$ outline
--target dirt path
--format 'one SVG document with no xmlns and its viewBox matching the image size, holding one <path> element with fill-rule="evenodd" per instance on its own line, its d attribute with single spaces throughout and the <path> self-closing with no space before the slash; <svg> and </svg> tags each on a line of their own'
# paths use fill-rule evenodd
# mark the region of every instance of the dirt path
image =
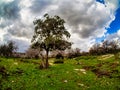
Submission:
<svg viewBox="0 0 120 90">
<path fill-rule="evenodd" d="M 113 54 L 106 54 L 108 55 L 103 55 L 99 57 L 99 60 L 105 60 L 114 56 Z"/>
</svg>

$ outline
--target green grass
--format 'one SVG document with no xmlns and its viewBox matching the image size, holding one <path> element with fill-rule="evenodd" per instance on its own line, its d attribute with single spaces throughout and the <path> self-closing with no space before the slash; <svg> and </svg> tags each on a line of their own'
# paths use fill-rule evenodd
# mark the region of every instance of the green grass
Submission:
<svg viewBox="0 0 120 90">
<path fill-rule="evenodd" d="M 115 61 L 113 57 L 107 58 L 104 60 L 100 60 L 101 56 L 82 56 L 75 59 L 65 59 L 64 64 L 52 64 L 49 69 L 40 70 L 39 67 L 40 60 L 33 60 L 25 59 L 27 60 L 22 59 L 8 58 L 9 59 L 4 58 L 0 58 L 0 67 L 4 67 L 6 69 L 2 71 L 6 72 L 5 73 L 4 76 L 2 72 L 0 72 L 0 90 L 119 90 L 120 88 L 120 61 Z M 50 62 L 54 62 L 52 60 L 51 58 Z"/>
</svg>

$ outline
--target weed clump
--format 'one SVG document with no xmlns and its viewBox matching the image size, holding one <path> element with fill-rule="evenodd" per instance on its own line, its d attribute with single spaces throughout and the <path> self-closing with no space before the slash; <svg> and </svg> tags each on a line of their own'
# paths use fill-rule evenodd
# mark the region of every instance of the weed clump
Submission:
<svg viewBox="0 0 120 90">
<path fill-rule="evenodd" d="M 2 76 L 2 78 L 6 78 L 8 75 L 9 77 L 9 75 L 5 67 L 4 66 L 0 66 L 0 73 Z"/>
<path fill-rule="evenodd" d="M 64 63 L 64 60 L 63 59 L 56 59 L 54 62 L 54 64 L 59 64 L 62 63 L 60 64 Z"/>
<path fill-rule="evenodd" d="M 21 75 L 25 72 L 21 69 L 19 68 L 15 68 L 17 69 L 11 74 Z"/>
<path fill-rule="evenodd" d="M 54 62 L 55 64 L 64 63 L 64 56 L 60 53 L 58 53 L 55 58 L 56 58 Z"/>
</svg>

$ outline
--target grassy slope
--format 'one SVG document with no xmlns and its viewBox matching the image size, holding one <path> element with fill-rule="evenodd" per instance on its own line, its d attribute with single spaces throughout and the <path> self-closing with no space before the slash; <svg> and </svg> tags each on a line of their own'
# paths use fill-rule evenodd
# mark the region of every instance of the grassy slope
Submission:
<svg viewBox="0 0 120 90">
<path fill-rule="evenodd" d="M 80 57 L 75 60 L 73 59 L 67 60 L 66 59 L 64 64 L 57 64 L 50 66 L 50 68 L 46 70 L 41 70 L 38 68 L 39 64 L 39 60 L 26 60 L 14 59 L 10 59 L 0 58 L 0 65 L 1 69 L 4 65 L 5 69 L 4 70 L 0 70 L 0 86 L 0 90 L 74 90 L 72 89 L 77 90 L 119 90 L 120 88 L 120 62 L 116 61 L 115 62 L 113 56 L 103 59 L 104 58 L 103 56 L 95 57 L 91 56 L 87 57 L 82 57 L 84 56 Z M 5 72 L 3 74 L 1 71 Z M 80 62 L 79 63 L 79 64 L 76 63 Z"/>
</svg>

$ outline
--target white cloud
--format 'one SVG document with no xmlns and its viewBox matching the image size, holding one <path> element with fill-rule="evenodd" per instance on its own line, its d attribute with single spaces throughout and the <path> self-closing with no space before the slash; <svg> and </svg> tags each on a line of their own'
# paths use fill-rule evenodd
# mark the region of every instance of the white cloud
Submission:
<svg viewBox="0 0 120 90">
<path fill-rule="evenodd" d="M 31 41 L 29 41 L 31 40 L 23 37 L 24 38 L 12 37 L 10 38 L 15 42 L 16 42 L 17 47 L 18 45 L 18 50 L 16 51 L 21 52 L 25 52 L 28 48 L 30 44 Z"/>
<path fill-rule="evenodd" d="M 21 0 L 20 4 L 21 8 L 30 8 L 28 7 L 32 6 L 32 4 L 31 0 Z"/>
<path fill-rule="evenodd" d="M 105 27 L 109 27 L 109 25 L 115 18 L 114 14 L 116 9 L 118 8 L 118 0 L 105 0 L 106 5 L 100 3 L 95 0 L 20 0 L 18 4 L 18 0 L 15 1 L 17 2 L 10 0 L 7 1 L 9 2 L 4 2 L 3 0 L 1 1 L 8 4 L 3 5 L 3 7 L 7 7 L 8 8 L 6 5 L 9 5 L 9 11 L 10 9 L 12 12 L 12 9 L 14 13 L 9 13 L 4 16 L 4 12 L 0 12 L 0 16 L 1 14 L 2 16 L 0 20 L 0 27 L 3 34 L 0 34 L 3 39 L 3 40 L 7 40 L 11 39 L 16 41 L 16 42 L 20 48 L 21 51 L 25 51 L 22 49 L 26 49 L 29 45 L 33 34 L 34 29 L 33 20 L 38 17 L 40 17 L 47 12 L 52 15 L 58 15 L 65 19 L 67 28 L 70 32 L 72 36 L 71 37 L 71 41 L 74 42 L 73 47 L 77 47 L 82 49 L 83 50 L 87 51 L 92 44 L 95 43 L 95 39 L 99 37 L 105 36 L 106 31 Z M 13 15 L 16 17 L 14 20 L 12 15 Z M 8 19 L 9 17 L 13 19 Z M 13 5 L 12 8 L 10 5 Z M 8 31 L 5 33 L 3 32 Z M 119 34 L 120 36 L 120 33 L 118 33 Z"/>
<path fill-rule="evenodd" d="M 13 1 L 15 0 L 1 0 L 0 2 L 4 2 L 8 3 Z"/>
<path fill-rule="evenodd" d="M 98 3 L 93 0 L 85 1 L 86 0 L 76 1 L 77 2 L 73 1 L 69 2 L 69 0 L 66 1 L 63 1 L 63 3 L 59 5 L 59 7 L 57 11 L 56 9 L 56 14 L 60 14 L 60 16 L 64 18 L 67 22 L 70 27 L 71 29 L 72 27 L 72 32 L 77 34 L 81 37 L 79 38 L 88 38 L 92 36 L 95 37 L 100 36 L 98 35 L 102 33 L 96 34 L 96 33 L 98 29 L 102 31 L 103 36 L 106 31 L 105 29 L 102 29 L 108 26 L 108 23 L 110 23 L 112 18 L 111 15 L 109 8 L 105 7 L 105 5 Z M 69 6 L 65 6 L 68 4 L 69 4 Z"/>
<path fill-rule="evenodd" d="M 3 38 L 5 34 L 5 33 L 0 27 L 0 41 L 3 45 Z"/>
<path fill-rule="evenodd" d="M 120 30 L 118 30 L 117 34 L 120 38 Z"/>
<path fill-rule="evenodd" d="M 78 35 L 74 34 L 71 36 L 71 42 L 75 43 L 72 45 L 72 48 L 80 48 L 82 52 L 83 51 L 88 51 L 91 46 L 95 43 L 95 39 L 91 38 L 91 37 L 86 39 L 80 38 Z"/>
<path fill-rule="evenodd" d="M 114 12 L 119 6 L 119 0 L 105 0 L 107 7 L 108 7 Z"/>
<path fill-rule="evenodd" d="M 114 12 L 117 9 L 109 6 L 109 7 L 105 5 L 95 1 L 96 0 L 76 0 L 72 1 L 68 0 L 60 0 L 62 1 L 58 4 L 58 8 L 57 10 L 53 10 L 52 14 L 57 14 L 64 18 L 66 22 L 67 22 L 69 27 L 68 28 L 72 35 L 71 41 L 73 41 L 74 42 L 73 47 L 78 47 L 85 51 L 89 49 L 90 45 L 93 45 L 91 44 L 95 43 L 95 39 L 99 37 L 99 38 L 105 36 L 105 33 L 108 31 L 104 28 L 107 27 L 109 27 L 109 25 L 115 18 L 114 14 L 115 13 L 111 12 L 111 7 Z M 69 29 L 70 27 L 71 29 L 71 30 Z"/>
<path fill-rule="evenodd" d="M 109 41 L 114 40 L 119 40 L 120 42 L 120 30 L 116 31 L 118 32 L 112 34 L 108 34 L 106 37 L 106 40 L 111 40 Z"/>
</svg>

